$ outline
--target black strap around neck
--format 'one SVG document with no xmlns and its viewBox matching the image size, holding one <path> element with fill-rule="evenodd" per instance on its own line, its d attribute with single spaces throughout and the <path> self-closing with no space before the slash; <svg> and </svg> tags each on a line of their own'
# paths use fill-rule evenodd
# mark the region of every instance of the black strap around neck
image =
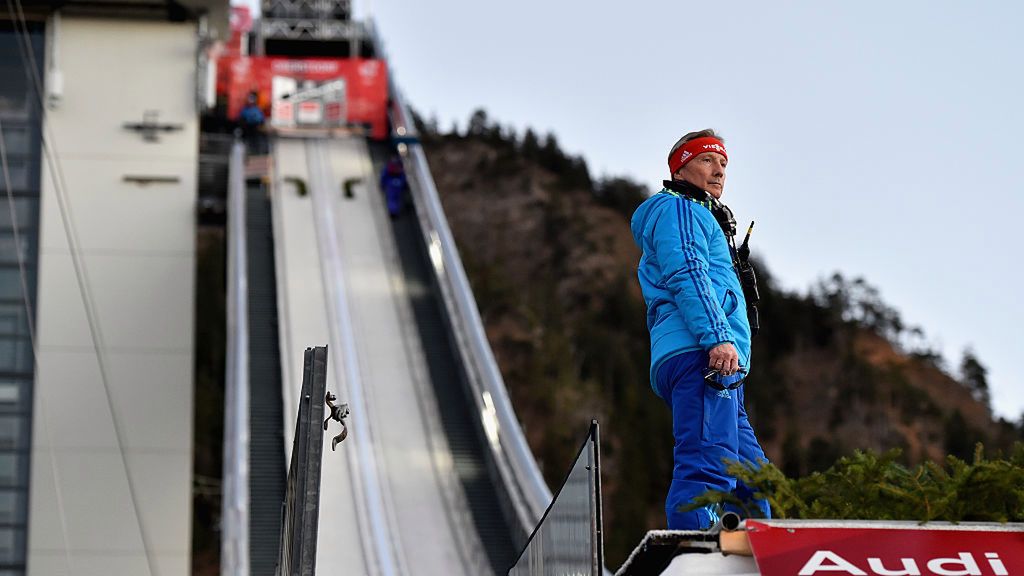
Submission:
<svg viewBox="0 0 1024 576">
<path fill-rule="evenodd" d="M 700 203 L 713 203 L 717 200 L 704 190 L 687 181 L 681 180 L 664 180 L 663 184 L 666 189 L 687 197 Z"/>
<path fill-rule="evenodd" d="M 711 212 L 727 237 L 731 242 L 737 231 L 735 219 L 731 210 L 719 200 L 704 190 L 687 181 L 679 180 L 664 180 L 663 184 L 667 193 L 684 197 L 705 207 Z"/>
</svg>

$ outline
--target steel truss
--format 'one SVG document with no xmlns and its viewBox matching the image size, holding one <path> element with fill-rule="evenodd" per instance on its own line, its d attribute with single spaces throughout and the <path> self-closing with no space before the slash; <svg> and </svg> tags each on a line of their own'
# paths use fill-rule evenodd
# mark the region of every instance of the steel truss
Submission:
<svg viewBox="0 0 1024 576">
<path fill-rule="evenodd" d="M 309 18 L 279 18 L 271 19 L 265 18 L 260 25 L 260 31 L 263 38 L 271 40 L 313 40 L 326 41 L 363 39 L 367 36 L 364 26 L 360 22 Z"/>
<path fill-rule="evenodd" d="M 351 0 L 263 0 L 261 5 L 262 13 L 265 18 L 306 18 L 344 20 L 350 20 L 352 15 Z"/>
</svg>

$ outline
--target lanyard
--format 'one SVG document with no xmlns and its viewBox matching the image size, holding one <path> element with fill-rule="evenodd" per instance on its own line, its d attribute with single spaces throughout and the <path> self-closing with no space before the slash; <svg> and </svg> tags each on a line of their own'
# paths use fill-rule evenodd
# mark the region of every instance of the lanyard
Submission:
<svg viewBox="0 0 1024 576">
<path fill-rule="evenodd" d="M 665 188 L 659 192 L 666 194 L 676 197 L 683 198 L 697 204 L 702 206 L 712 212 L 713 207 L 711 201 L 705 201 L 699 200 L 691 196 L 684 194 Z"/>
</svg>

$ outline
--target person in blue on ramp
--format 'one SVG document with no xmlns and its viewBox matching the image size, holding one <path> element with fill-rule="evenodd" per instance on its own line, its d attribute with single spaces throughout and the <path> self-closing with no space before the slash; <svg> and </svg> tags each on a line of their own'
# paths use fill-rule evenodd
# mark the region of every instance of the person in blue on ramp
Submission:
<svg viewBox="0 0 1024 576">
<path fill-rule="evenodd" d="M 253 91 L 247 95 L 246 102 L 239 114 L 239 127 L 248 146 L 250 154 L 262 154 L 266 153 L 266 142 L 262 131 L 266 120 L 265 116 L 259 105 L 257 92 Z"/>
<path fill-rule="evenodd" d="M 400 158 L 393 154 L 382 170 L 380 184 L 385 195 L 387 207 L 391 217 L 395 218 L 401 213 L 404 202 L 404 192 L 407 187 L 407 179 Z"/>
<path fill-rule="evenodd" d="M 673 477 L 665 503 L 669 529 L 707 530 L 719 520 L 721 509 L 714 505 L 683 512 L 692 499 L 710 489 L 734 493 L 755 515 L 770 517 L 768 502 L 753 498 L 752 490 L 727 473 L 725 459 L 758 463 L 766 460 L 745 412 L 742 381 L 751 368 L 751 323 L 748 319 L 748 308 L 737 270 L 739 263 L 734 241 L 735 222 L 730 211 L 719 201 L 724 189 L 728 155 L 722 138 L 710 129 L 688 133 L 672 147 L 668 160 L 671 179 L 664 182 L 664 188 L 641 204 L 631 218 L 631 231 L 642 252 L 637 273 L 647 307 L 647 321 L 651 342 L 651 382 L 655 392 L 672 410 L 674 445 Z M 756 308 L 750 317 L 756 323 Z"/>
</svg>

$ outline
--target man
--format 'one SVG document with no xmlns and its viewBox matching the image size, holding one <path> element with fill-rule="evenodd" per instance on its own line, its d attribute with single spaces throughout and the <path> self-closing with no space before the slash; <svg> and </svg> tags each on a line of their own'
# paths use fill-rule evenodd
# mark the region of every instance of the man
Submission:
<svg viewBox="0 0 1024 576">
<path fill-rule="evenodd" d="M 674 471 L 666 502 L 669 529 L 706 530 L 720 519 L 717 507 L 705 507 L 683 512 L 693 498 L 711 489 L 734 493 L 752 511 L 766 517 L 771 513 L 765 500 L 753 500 L 751 490 L 726 472 L 726 459 L 758 463 L 766 459 L 748 420 L 743 401 L 742 379 L 750 369 L 750 329 L 746 302 L 734 263 L 735 245 L 729 235 L 736 232 L 730 211 L 719 202 L 724 190 L 728 157 L 723 139 L 710 129 L 687 134 L 672 147 L 668 160 L 672 180 L 664 181 L 665 188 L 639 206 L 630 221 L 634 239 L 643 251 L 637 274 L 647 306 L 647 322 L 651 339 L 651 381 L 655 392 L 672 408 L 674 444 Z"/>
<path fill-rule="evenodd" d="M 262 130 L 265 120 L 265 116 L 258 103 L 258 96 L 257 92 L 253 91 L 247 95 L 246 102 L 239 114 L 239 126 L 242 132 L 243 137 L 248 145 L 250 154 L 260 154 L 265 152 L 264 140 Z"/>
</svg>

